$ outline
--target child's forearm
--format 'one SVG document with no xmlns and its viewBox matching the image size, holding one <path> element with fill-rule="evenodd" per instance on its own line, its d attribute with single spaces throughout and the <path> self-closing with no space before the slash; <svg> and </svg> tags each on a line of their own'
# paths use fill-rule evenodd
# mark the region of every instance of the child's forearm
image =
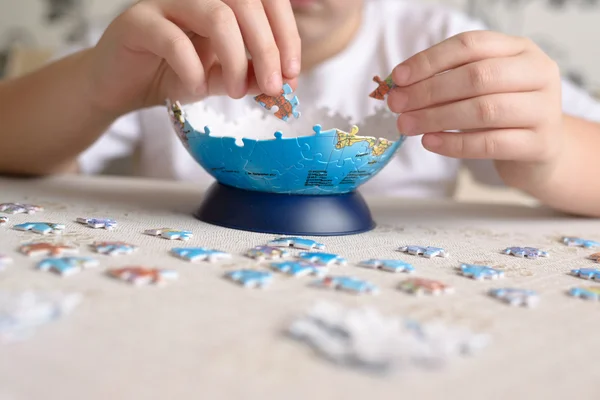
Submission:
<svg viewBox="0 0 600 400">
<path fill-rule="evenodd" d="M 600 169 L 600 124 L 569 116 L 564 116 L 564 122 L 565 140 L 563 152 L 552 170 L 542 184 L 532 184 L 529 190 L 522 188 L 549 206 L 565 212 L 587 216 L 600 217 L 600 181 L 597 176 Z"/>
<path fill-rule="evenodd" d="M 53 63 L 35 72 L 16 79 L 0 82 L 0 174 L 41 175 L 64 172 L 75 169 L 77 155 L 94 142 L 110 125 L 119 115 L 110 115 L 94 106 L 90 92 L 89 69 L 86 65 L 88 51 L 83 51 Z"/>
</svg>

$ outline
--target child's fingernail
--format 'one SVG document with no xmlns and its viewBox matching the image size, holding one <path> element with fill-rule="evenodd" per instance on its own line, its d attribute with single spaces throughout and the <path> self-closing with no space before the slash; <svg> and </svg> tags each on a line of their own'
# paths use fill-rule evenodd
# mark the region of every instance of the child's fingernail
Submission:
<svg viewBox="0 0 600 400">
<path fill-rule="evenodd" d="M 438 135 L 426 135 L 423 139 L 423 144 L 427 147 L 431 148 L 435 148 L 440 147 L 443 143 L 443 139 Z"/>
<path fill-rule="evenodd" d="M 294 58 L 288 61 L 287 67 L 288 73 L 291 75 L 296 75 L 300 73 L 300 70 L 301 66 L 299 60 L 296 58 Z"/>
<path fill-rule="evenodd" d="M 402 64 L 395 67 L 392 73 L 392 77 L 395 84 L 401 85 L 407 82 L 410 76 L 410 68 L 407 66 Z"/>
</svg>

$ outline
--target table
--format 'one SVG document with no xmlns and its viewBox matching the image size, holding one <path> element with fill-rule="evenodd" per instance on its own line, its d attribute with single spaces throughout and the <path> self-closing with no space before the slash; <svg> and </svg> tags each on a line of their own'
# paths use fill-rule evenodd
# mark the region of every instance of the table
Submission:
<svg viewBox="0 0 600 400">
<path fill-rule="evenodd" d="M 266 242 L 274 236 L 226 229 L 201 223 L 190 216 L 202 197 L 202 189 L 189 184 L 124 178 L 61 177 L 37 180 L 0 179 L 0 202 L 15 201 L 44 205 L 47 210 L 35 215 L 13 215 L 8 226 L 0 229 L 0 251 L 13 253 L 19 244 L 40 235 L 12 230 L 12 224 L 35 220 L 66 223 L 64 238 L 80 246 L 81 254 L 94 255 L 85 247 L 95 240 L 109 239 L 126 240 L 142 247 L 136 254 L 112 258 L 101 256 L 102 267 L 65 278 L 36 270 L 34 260 L 15 253 L 15 263 L 0 275 L 0 290 L 48 289 L 81 292 L 85 299 L 68 318 L 41 327 L 31 340 L 0 346 L 0 400 L 74 399 L 364 399 L 368 398 L 469 399 L 599 399 L 600 389 L 596 380 L 600 375 L 599 304 L 566 296 L 565 291 L 574 285 L 590 283 L 568 275 L 570 268 L 595 265 L 584 258 L 592 251 L 560 244 L 563 234 L 600 240 L 600 225 L 597 220 L 569 217 L 544 208 L 366 197 L 379 227 L 371 232 L 355 236 L 318 238 L 329 250 L 347 257 L 351 264 L 370 257 L 399 258 L 412 262 L 420 276 L 435 278 L 456 286 L 455 295 L 415 298 L 394 289 L 403 276 L 349 265 L 335 270 L 371 280 L 383 289 L 379 296 L 360 296 L 306 287 L 310 278 L 278 278 L 270 288 L 263 290 L 244 289 L 222 278 L 224 270 L 255 265 L 240 254 L 249 248 Z M 441 371 L 420 371 L 385 377 L 373 376 L 327 363 L 303 345 L 281 334 L 291 320 L 311 307 L 319 299 L 349 306 L 371 305 L 387 315 L 407 316 L 425 321 L 437 318 L 492 335 L 492 344 L 477 355 L 456 361 Z M 463 262 L 481 262 L 503 267 L 507 275 L 501 285 L 531 288 L 540 292 L 542 300 L 536 309 L 513 308 L 486 296 L 486 290 L 500 282 L 477 282 L 458 275 L 455 269 Z M 215 264 L 191 264 L 167 254 L 170 248 L 183 244 L 142 234 L 143 230 L 165 226 L 191 230 L 196 235 L 188 244 L 218 248 L 236 254 L 228 267 Z M 104 268 L 135 264 L 176 268 L 181 278 L 165 287 L 134 287 L 103 276 Z M 450 252 L 450 258 L 425 259 L 396 252 L 397 247 L 408 244 L 443 246 Z M 552 253 L 549 259 L 527 260 L 501 254 L 502 248 L 517 245 L 537 246 Z M 114 231 L 95 230 L 76 223 L 75 217 L 114 217 L 121 225 Z"/>
</svg>

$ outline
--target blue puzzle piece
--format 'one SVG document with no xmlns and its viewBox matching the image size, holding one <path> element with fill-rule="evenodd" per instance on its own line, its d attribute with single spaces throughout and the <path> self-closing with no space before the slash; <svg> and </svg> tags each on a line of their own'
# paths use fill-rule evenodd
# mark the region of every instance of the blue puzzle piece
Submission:
<svg viewBox="0 0 600 400">
<path fill-rule="evenodd" d="M 367 293 L 370 294 L 379 294 L 379 288 L 375 285 L 367 281 L 353 277 L 347 276 L 328 276 L 313 283 L 313 286 L 327 288 L 359 294 Z"/>
<path fill-rule="evenodd" d="M 279 272 L 285 273 L 289 275 L 297 277 L 300 276 L 312 275 L 321 276 L 327 274 L 327 267 L 304 261 L 286 261 L 284 262 L 278 262 L 270 264 L 271 268 Z"/>
<path fill-rule="evenodd" d="M 512 255 L 517 257 L 521 257 L 533 259 L 537 259 L 539 257 L 549 257 L 549 253 L 532 247 L 509 247 L 504 250 L 503 253 L 508 255 Z"/>
<path fill-rule="evenodd" d="M 405 253 L 413 255 L 421 255 L 426 258 L 439 257 L 445 258 L 449 256 L 448 252 L 447 252 L 442 248 L 427 246 L 428 247 L 409 245 L 411 246 L 404 246 L 399 248 L 398 250 Z"/>
<path fill-rule="evenodd" d="M 488 266 L 484 266 L 469 264 L 462 264 L 460 268 L 460 273 L 464 276 L 469 277 L 476 280 L 491 279 L 496 279 L 504 277 L 504 272 L 500 270 L 492 268 Z"/>
<path fill-rule="evenodd" d="M 578 238 L 570 237 L 564 237 L 563 239 L 563 243 L 570 247 L 575 246 L 586 248 L 591 248 L 600 247 L 600 243 L 596 241 Z"/>
<path fill-rule="evenodd" d="M 241 269 L 226 273 L 225 276 L 228 279 L 238 283 L 245 287 L 259 288 L 263 288 L 272 283 L 273 277 L 273 273 L 247 269 Z"/>
<path fill-rule="evenodd" d="M 47 258 L 41 261 L 38 265 L 39 270 L 53 272 L 63 276 L 67 276 L 79 272 L 83 269 L 99 266 L 98 260 L 88 257 L 57 257 L 55 258 Z"/>
<path fill-rule="evenodd" d="M 298 237 L 281 237 L 283 238 L 278 238 L 269 242 L 268 245 L 278 247 L 291 247 L 310 250 L 314 249 L 318 249 L 322 250 L 325 249 L 325 245 L 310 239 L 306 239 Z"/>
<path fill-rule="evenodd" d="M 159 236 L 166 239 L 171 240 L 178 240 L 187 241 L 193 237 L 193 233 L 189 231 L 173 229 L 169 228 L 160 228 L 158 229 L 150 229 L 145 231 L 145 235 L 146 234 L 153 236 Z"/>
<path fill-rule="evenodd" d="M 591 300 L 596 301 L 600 300 L 600 286 L 588 286 L 586 287 L 576 287 L 569 290 L 569 295 L 587 300 Z"/>
<path fill-rule="evenodd" d="M 284 249 L 272 246 L 257 246 L 247 251 L 245 255 L 250 258 L 260 261 L 278 259 L 289 257 L 290 253 Z"/>
<path fill-rule="evenodd" d="M 218 261 L 224 259 L 231 259 L 231 254 L 230 254 L 217 250 L 200 247 L 190 247 L 188 248 L 175 248 L 171 249 L 171 253 L 176 256 L 182 259 L 193 262 L 196 261 L 204 261 L 213 262 Z"/>
<path fill-rule="evenodd" d="M 415 271 L 415 268 L 410 264 L 406 262 L 400 260 L 392 259 L 368 259 L 370 260 L 361 261 L 358 265 L 365 268 L 378 269 L 390 272 L 402 272 L 411 273 Z"/>
<path fill-rule="evenodd" d="M 95 229 L 103 228 L 107 230 L 113 230 L 117 225 L 117 221 L 107 218 L 77 218 L 76 221 L 80 223 L 88 226 Z"/>
<path fill-rule="evenodd" d="M 130 254 L 136 251 L 139 247 L 123 242 L 112 242 L 107 241 L 103 242 L 96 242 L 91 245 L 92 249 L 98 253 L 106 255 L 114 256 L 119 255 L 125 255 Z"/>
<path fill-rule="evenodd" d="M 315 263 L 321 265 L 327 265 L 327 266 L 335 264 L 338 265 L 346 265 L 348 260 L 338 255 L 329 253 L 315 252 L 301 252 L 298 256 L 299 258 L 309 262 Z"/>
<path fill-rule="evenodd" d="M 57 234 L 61 233 L 65 229 L 65 225 L 61 224 L 54 223 L 40 222 L 30 222 L 26 223 L 20 224 L 14 226 L 14 229 L 24 231 L 30 231 L 41 234 L 48 234 L 52 233 Z"/>
<path fill-rule="evenodd" d="M 489 295 L 498 299 L 512 306 L 525 306 L 532 307 L 536 305 L 539 301 L 539 297 L 535 291 L 523 289 L 515 288 L 500 288 L 496 289 L 492 289 L 489 291 Z"/>
<path fill-rule="evenodd" d="M 581 278 L 588 279 L 600 280 L 600 270 L 596 269 L 586 268 L 583 268 L 579 269 L 574 269 L 569 272 L 573 275 Z"/>
</svg>

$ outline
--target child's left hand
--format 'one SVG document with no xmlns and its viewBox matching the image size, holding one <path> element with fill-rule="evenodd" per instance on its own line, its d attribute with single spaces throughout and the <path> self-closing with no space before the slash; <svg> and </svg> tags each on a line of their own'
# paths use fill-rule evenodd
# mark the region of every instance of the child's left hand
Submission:
<svg viewBox="0 0 600 400">
<path fill-rule="evenodd" d="M 523 181 L 541 177 L 538 166 L 549 167 L 561 154 L 563 140 L 560 72 L 556 64 L 544 52 L 528 39 L 487 31 L 472 31 L 457 35 L 417 54 L 395 67 L 392 74 L 396 87 L 389 93 L 388 104 L 392 112 L 401 113 L 398 119 L 398 130 L 406 136 L 424 134 L 422 141 L 425 148 L 433 152 L 456 158 L 485 158 L 495 160 L 498 171 L 507 184 L 522 185 Z M 462 132 L 442 132 L 448 130 L 459 130 Z"/>
</svg>

